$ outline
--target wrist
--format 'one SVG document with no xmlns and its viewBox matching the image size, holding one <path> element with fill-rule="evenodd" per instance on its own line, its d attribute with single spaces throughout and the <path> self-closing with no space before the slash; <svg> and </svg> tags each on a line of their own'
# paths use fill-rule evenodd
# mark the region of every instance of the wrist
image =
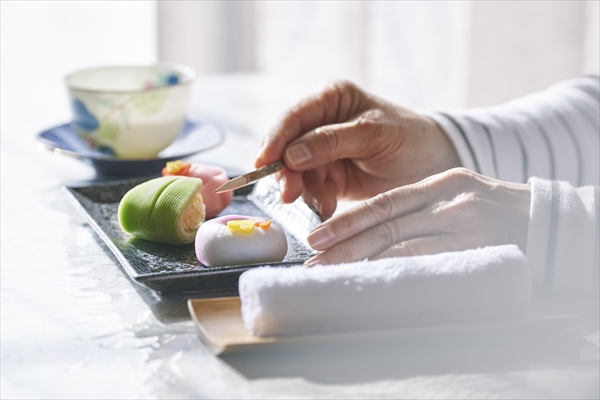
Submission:
<svg viewBox="0 0 600 400">
<path fill-rule="evenodd" d="M 424 115 L 418 115 L 419 122 L 424 138 L 429 149 L 429 154 L 431 161 L 438 170 L 431 172 L 433 174 L 445 171 L 454 168 L 463 167 L 461 160 L 453 142 L 444 129 L 431 117 Z"/>
</svg>

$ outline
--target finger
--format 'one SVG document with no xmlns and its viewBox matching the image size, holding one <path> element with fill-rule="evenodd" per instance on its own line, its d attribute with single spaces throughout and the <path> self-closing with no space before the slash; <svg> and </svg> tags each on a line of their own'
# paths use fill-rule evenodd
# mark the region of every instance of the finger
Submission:
<svg viewBox="0 0 600 400">
<path fill-rule="evenodd" d="M 430 193 L 423 183 L 417 183 L 392 190 L 376 196 L 348 210 L 333 217 L 322 224 L 307 236 L 308 243 L 317 250 L 326 250 L 333 246 L 372 228 L 404 215 L 411 215 L 416 212 L 422 210 L 428 205 Z M 429 220 L 424 214 L 423 219 Z M 398 242 L 393 242 L 389 247 Z"/>
<path fill-rule="evenodd" d="M 337 189 L 335 184 L 325 176 L 320 176 L 326 173 L 325 171 L 321 174 L 316 170 L 306 171 L 303 175 L 304 189 L 303 195 L 304 201 L 324 219 L 330 218 L 333 214 L 337 206 L 337 200 L 336 195 Z"/>
<path fill-rule="evenodd" d="M 293 141 L 286 148 L 283 156 L 287 166 L 292 169 L 301 171 L 316 168 L 339 159 L 350 158 L 369 158 L 387 148 L 392 148 L 401 144 L 401 136 L 396 134 L 388 135 L 377 135 L 376 132 L 381 129 L 381 122 L 365 116 L 361 116 L 351 121 L 318 127 Z"/>
<path fill-rule="evenodd" d="M 326 250 L 307 261 L 308 265 L 319 263 L 324 265 L 344 263 L 358 261 L 373 257 L 382 253 L 399 243 L 416 238 L 438 234 L 439 228 L 437 219 L 433 218 L 427 218 L 428 212 L 422 211 L 386 221 L 359 234 L 335 245 L 327 248 Z M 314 248 L 320 246 L 310 245 Z"/>
<path fill-rule="evenodd" d="M 282 202 L 288 204 L 294 202 L 302 193 L 304 189 L 303 182 L 302 173 L 293 171 L 288 169 L 284 169 L 278 173 L 277 177 L 279 182 L 280 195 Z"/>
<path fill-rule="evenodd" d="M 394 257 L 399 257 L 414 256 L 436 254 L 451 251 L 460 251 L 475 247 L 477 246 L 469 246 L 465 243 L 456 240 L 456 235 L 448 234 L 442 234 L 417 238 L 405 241 L 393 246 L 379 254 L 369 258 L 371 260 Z"/>
<path fill-rule="evenodd" d="M 283 158 L 283 153 L 288 144 L 299 136 L 320 126 L 347 120 L 355 113 L 355 109 L 360 106 L 362 93 L 355 85 L 345 81 L 337 81 L 330 84 L 320 92 L 305 98 L 288 111 L 281 115 L 273 127 L 266 136 L 255 162 L 256 168 Z"/>
</svg>

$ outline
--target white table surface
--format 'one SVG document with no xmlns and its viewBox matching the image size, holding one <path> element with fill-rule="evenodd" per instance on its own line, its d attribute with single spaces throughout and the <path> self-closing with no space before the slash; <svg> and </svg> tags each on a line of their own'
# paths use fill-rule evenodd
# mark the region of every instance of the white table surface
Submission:
<svg viewBox="0 0 600 400">
<path fill-rule="evenodd" d="M 110 251 L 71 205 L 61 190 L 61 185 L 95 179 L 94 170 L 79 161 L 51 154 L 35 145 L 34 135 L 43 129 L 69 121 L 66 97 L 59 101 L 41 90 L 33 104 L 45 104 L 30 115 L 23 110 L 23 102 L 2 105 L 1 336 L 1 398 L 449 398 L 579 398 L 599 396 L 599 340 L 597 307 L 579 309 L 570 303 L 544 304 L 555 313 L 584 313 L 584 317 L 571 326 L 540 333 L 473 335 L 466 337 L 431 336 L 400 341 L 389 339 L 376 343 L 339 342 L 253 352 L 219 358 L 211 354 L 198 339 L 183 300 L 166 300 L 129 280 Z M 193 158 L 202 162 L 222 164 L 242 170 L 250 169 L 261 139 L 277 115 L 310 89 L 254 75 L 202 76 L 195 85 L 190 118 L 212 118 L 224 126 L 228 134 L 226 144 Z"/>
</svg>

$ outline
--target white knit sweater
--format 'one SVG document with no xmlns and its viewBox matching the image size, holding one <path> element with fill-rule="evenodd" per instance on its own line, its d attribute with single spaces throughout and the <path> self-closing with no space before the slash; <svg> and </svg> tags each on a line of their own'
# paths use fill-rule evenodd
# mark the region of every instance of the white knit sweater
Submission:
<svg viewBox="0 0 600 400">
<path fill-rule="evenodd" d="M 536 288 L 544 294 L 580 294 L 598 292 L 599 277 L 600 215 L 600 79 L 592 76 L 562 82 L 545 90 L 497 107 L 447 113 L 428 113 L 446 132 L 451 139 L 464 166 L 482 174 L 503 180 L 530 184 L 532 195 L 527 250 L 527 258 Z"/>
</svg>

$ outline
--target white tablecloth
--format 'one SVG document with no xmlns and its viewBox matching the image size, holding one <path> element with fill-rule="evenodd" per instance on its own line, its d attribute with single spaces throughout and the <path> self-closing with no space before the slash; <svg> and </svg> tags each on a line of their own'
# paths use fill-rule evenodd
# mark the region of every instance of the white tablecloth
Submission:
<svg viewBox="0 0 600 400">
<path fill-rule="evenodd" d="M 377 343 L 359 343 L 342 340 L 314 345 L 276 348 L 260 353 L 247 353 L 215 358 L 199 341 L 183 301 L 161 299 L 153 292 L 131 283 L 110 251 L 69 203 L 60 188 L 64 184 L 93 179 L 94 170 L 78 161 L 57 156 L 36 147 L 34 135 L 44 129 L 69 120 L 68 104 L 47 97 L 47 107 L 28 118 L 18 118 L 20 103 L 10 104 L 10 99 L 3 99 L 2 112 L 1 359 L 1 398 L 280 398 L 284 397 L 305 398 L 445 398 L 598 397 L 598 320 L 587 316 L 574 326 L 547 334 L 510 337 L 504 335 L 430 336 L 396 341 L 392 336 Z M 308 89 L 256 75 L 202 76 L 195 85 L 191 118 L 213 118 L 225 126 L 229 137 L 223 146 L 195 157 L 198 161 L 218 163 L 244 170 L 250 169 L 261 139 L 277 115 Z M 44 89 L 35 95 L 45 96 Z"/>
</svg>

